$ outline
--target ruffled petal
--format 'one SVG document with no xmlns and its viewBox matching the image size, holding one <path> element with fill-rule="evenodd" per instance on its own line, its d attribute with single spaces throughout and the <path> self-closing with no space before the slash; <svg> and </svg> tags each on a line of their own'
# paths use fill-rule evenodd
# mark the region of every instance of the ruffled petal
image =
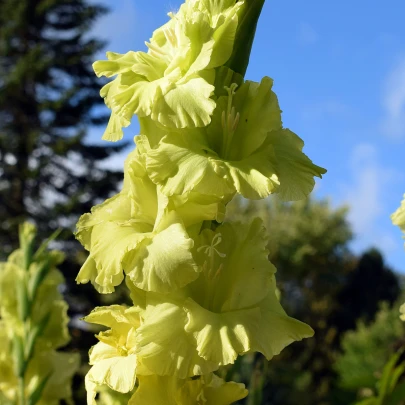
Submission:
<svg viewBox="0 0 405 405">
<path fill-rule="evenodd" d="M 85 385 L 86 393 L 87 405 L 97 405 L 96 398 L 98 392 L 97 389 L 98 388 L 97 384 L 90 380 L 89 375 L 90 374 L 86 374 L 85 379 Z"/>
<path fill-rule="evenodd" d="M 76 226 L 77 230 L 75 236 L 85 248 L 85 249 L 90 251 L 92 230 L 94 226 L 110 221 L 124 222 L 130 218 L 131 210 L 131 202 L 126 193 L 120 193 L 115 196 L 92 208 L 90 213 L 85 214 L 81 216 Z"/>
<path fill-rule="evenodd" d="M 151 228 L 146 224 L 129 222 L 122 225 L 116 222 L 106 222 L 98 226 L 95 226 L 92 231 L 92 239 L 90 255 L 95 261 L 97 269 L 97 276 L 95 279 L 95 283 L 104 287 L 113 287 L 119 285 L 123 279 L 123 262 L 128 252 L 133 252 L 147 236 Z M 131 269 L 125 269 L 127 272 Z"/>
<path fill-rule="evenodd" d="M 136 374 L 137 362 L 136 355 L 132 354 L 133 355 L 107 358 L 99 361 L 93 365 L 88 374 L 88 380 L 97 385 L 107 385 L 112 389 L 119 392 L 124 393 L 131 391 L 134 387 L 136 379 Z"/>
<path fill-rule="evenodd" d="M 150 177 L 154 182 L 162 186 L 162 192 L 170 196 L 175 195 L 180 195 L 192 191 L 219 198 L 223 198 L 234 193 L 235 189 L 230 180 L 226 166 L 221 160 L 212 153 L 203 138 L 197 138 L 197 134 L 192 134 L 188 135 L 170 134 L 163 138 L 157 148 L 149 150 L 146 160 L 147 169 Z"/>
<path fill-rule="evenodd" d="M 273 281 L 273 276 L 276 271 L 275 267 L 268 261 L 267 236 L 262 220 L 257 218 L 251 224 L 235 223 L 225 223 L 217 228 L 215 232 L 207 229 L 202 232 L 198 240 L 196 259 L 197 263 L 203 268 L 204 274 L 189 286 L 191 297 L 201 305 L 214 312 L 225 312 L 248 308 L 260 303 L 266 296 Z"/>
<path fill-rule="evenodd" d="M 256 330 L 260 317 L 260 310 L 256 308 L 247 309 L 223 313 L 216 313 L 206 310 L 191 299 L 188 299 L 184 306 L 187 312 L 188 321 L 184 329 L 193 335 L 195 339 L 198 353 L 201 357 L 218 365 L 222 365 L 233 364 L 238 356 L 247 352 L 251 349 L 252 331 Z"/>
<path fill-rule="evenodd" d="M 248 390 L 246 389 L 244 384 L 232 382 L 226 382 L 214 374 L 213 373 L 211 381 L 208 384 L 204 386 L 204 396 L 206 400 L 206 405 L 229 405 L 244 398 L 248 395 Z"/>
<path fill-rule="evenodd" d="M 189 380 L 183 380 L 170 376 L 160 376 L 152 375 L 150 376 L 139 376 L 139 387 L 129 401 L 127 405 L 188 405 L 195 404 L 197 405 L 202 389 L 200 381 L 188 379 Z"/>
<path fill-rule="evenodd" d="M 123 137 L 123 132 L 122 128 L 126 127 L 129 125 L 129 121 L 121 117 L 114 113 L 111 113 L 111 115 L 108 124 L 104 133 L 103 134 L 102 139 L 108 141 L 115 142 L 121 140 Z"/>
<path fill-rule="evenodd" d="M 196 133 L 180 134 L 174 133 L 168 135 L 161 140 L 158 147 L 147 152 L 146 163 L 149 176 L 156 183 L 162 186 L 162 192 L 170 196 L 183 194 L 192 191 L 218 198 L 229 199 L 236 191 L 248 198 L 255 199 L 264 198 L 277 190 L 279 183 L 276 169 L 273 148 L 269 146 L 239 161 L 229 161 L 221 158 L 211 150 L 203 136 Z"/>
<path fill-rule="evenodd" d="M 141 117 L 149 117 L 164 125 L 179 128 L 203 127 L 209 124 L 216 104 L 211 98 L 214 90 L 215 68 L 224 64 L 232 54 L 238 23 L 237 12 L 243 4 L 242 0 L 233 5 L 228 2 L 219 4 L 199 1 L 182 5 L 175 17 L 171 14 L 172 19 L 162 27 L 155 31 L 151 40 L 147 45 L 149 49 L 148 53 L 131 51 L 124 55 L 108 52 L 106 61 L 96 61 L 93 66 L 97 75 L 109 77 L 118 75 L 113 84 L 105 86 L 101 94 L 107 104 L 112 110 L 112 117 L 103 138 L 114 142 L 122 138 L 122 127 L 128 126 L 133 116 L 137 114 Z"/>
<path fill-rule="evenodd" d="M 135 327 L 135 328 L 139 326 L 139 314 L 137 310 L 133 308 L 129 308 L 125 306 L 121 305 L 112 305 L 108 306 L 103 306 L 94 308 L 91 313 L 83 318 L 86 322 L 105 326 L 119 330 L 122 325 L 130 325 L 130 327 Z"/>
<path fill-rule="evenodd" d="M 89 363 L 90 365 L 94 365 L 98 363 L 103 360 L 121 356 L 118 349 L 117 348 L 103 342 L 99 342 L 91 348 L 89 352 Z"/>
<path fill-rule="evenodd" d="M 154 105 L 161 95 L 166 93 L 167 90 L 162 90 L 170 87 L 170 83 L 164 78 L 150 82 L 143 79 L 144 78 L 133 73 L 127 73 L 127 77 L 125 79 L 128 83 L 133 82 L 133 84 L 126 86 L 122 86 L 122 90 L 117 94 L 111 98 L 112 111 L 126 121 L 130 121 L 135 114 L 143 117 L 151 115 L 153 105 Z M 133 77 L 133 79 L 129 79 L 129 77 Z"/>
<path fill-rule="evenodd" d="M 122 273 L 112 275 L 112 281 L 111 285 L 102 285 L 98 284 L 96 280 L 98 275 L 98 272 L 95 260 L 89 255 L 85 262 L 82 266 L 76 278 L 76 282 L 79 284 L 85 284 L 90 282 L 99 294 L 109 294 L 115 291 L 115 286 L 120 284 L 123 279 Z"/>
<path fill-rule="evenodd" d="M 183 223 L 187 227 L 200 223 L 204 221 L 214 220 L 220 223 L 224 220 L 226 211 L 225 205 L 226 201 L 219 199 L 220 198 L 205 195 L 194 192 L 189 192 L 182 195 L 171 197 L 176 211 L 181 218 Z"/>
<path fill-rule="evenodd" d="M 247 391 L 243 384 L 239 384 L 232 382 L 226 382 L 212 373 L 197 379 L 180 379 L 170 376 L 139 376 L 139 387 L 130 400 L 128 405 L 147 405 L 151 404 L 156 405 L 196 405 L 202 403 L 209 405 L 229 405 L 247 396 Z"/>
<path fill-rule="evenodd" d="M 199 271 L 194 261 L 191 251 L 194 244 L 193 240 L 189 237 L 184 227 L 181 223 L 175 211 L 168 211 L 164 216 L 155 229 L 154 232 L 144 236 L 136 249 L 130 250 L 125 254 L 122 260 L 126 273 L 136 287 L 149 291 L 162 292 L 168 292 L 184 286 L 197 278 Z"/>
<path fill-rule="evenodd" d="M 151 114 L 152 119 L 159 122 L 164 125 L 170 127 L 184 128 L 189 127 L 203 127 L 209 124 L 211 120 L 211 116 L 215 108 L 215 102 L 210 98 L 213 94 L 215 87 L 203 78 L 193 78 L 182 84 L 180 84 L 165 94 L 159 94 L 155 101 Z M 213 78 L 209 81 L 213 82 Z"/>
<path fill-rule="evenodd" d="M 258 351 L 264 354 L 268 360 L 277 355 L 287 346 L 295 341 L 299 341 L 313 336 L 314 332 L 310 326 L 295 319 L 288 316 L 281 306 L 276 296 L 275 289 L 275 280 L 274 285 L 270 290 L 268 295 L 263 301 L 260 306 L 261 320 L 258 328 L 254 334 L 252 346 L 252 351 Z"/>
<path fill-rule="evenodd" d="M 274 164 L 280 185 L 277 192 L 284 201 L 293 201 L 306 198 L 312 190 L 315 184 L 314 176 L 321 178 L 326 172 L 326 170 L 314 164 L 302 151 L 304 143 L 296 134 L 287 129 L 278 131 L 274 131 L 269 134 L 267 142 L 273 146 L 275 158 Z"/>
<path fill-rule="evenodd" d="M 393 224 L 399 226 L 404 233 L 405 231 L 405 196 L 404 194 L 404 199 L 402 200 L 401 205 L 391 216 L 391 217 Z"/>
<path fill-rule="evenodd" d="M 210 62 L 207 66 L 207 68 L 218 67 L 222 66 L 228 61 L 232 54 L 236 34 L 238 25 L 238 17 L 236 14 L 238 10 L 244 2 L 242 1 L 236 3 L 233 8 L 228 14 L 222 25 L 217 29 L 215 31 L 213 35 L 213 43 L 214 41 Z M 220 17 L 214 17 L 217 22 Z"/>
<path fill-rule="evenodd" d="M 147 309 L 142 316 L 144 321 L 142 326 L 138 330 L 137 345 L 138 347 L 137 354 L 147 368 L 158 375 L 167 375 L 171 376 L 175 375 L 180 378 L 185 378 L 189 376 L 205 374 L 218 368 L 216 364 L 205 360 L 198 355 L 195 344 L 194 339 L 185 332 L 184 328 L 187 321 L 187 317 L 181 303 L 170 302 L 159 302 L 159 298 L 153 305 L 149 305 Z M 162 301 L 164 297 L 160 297 L 160 301 Z"/>
<path fill-rule="evenodd" d="M 124 73 L 131 70 L 134 64 L 138 63 L 137 52 L 130 51 L 125 54 L 121 54 L 112 52 L 107 52 L 106 54 L 108 61 L 97 61 L 93 63 L 93 68 L 98 78 L 99 77 L 103 76 L 107 77 L 111 77 L 121 73 Z"/>
<path fill-rule="evenodd" d="M 147 174 L 142 153 L 140 153 L 133 156 L 133 159 L 129 160 L 126 172 L 130 180 L 129 190 L 129 194 L 131 198 L 131 215 L 139 220 L 142 220 L 147 223 L 154 224 L 159 213 L 157 190 L 156 186 L 150 179 Z M 140 139 L 139 135 L 136 139 Z"/>
<path fill-rule="evenodd" d="M 239 161 L 235 161 L 227 162 L 227 166 L 229 170 L 230 177 L 232 178 L 234 186 L 238 193 L 249 199 L 260 199 L 265 198 L 272 193 L 277 192 L 280 184 L 274 165 L 271 158 L 272 154 L 272 150 L 268 148 L 264 148 L 264 150 L 259 151 L 244 159 Z"/>
</svg>

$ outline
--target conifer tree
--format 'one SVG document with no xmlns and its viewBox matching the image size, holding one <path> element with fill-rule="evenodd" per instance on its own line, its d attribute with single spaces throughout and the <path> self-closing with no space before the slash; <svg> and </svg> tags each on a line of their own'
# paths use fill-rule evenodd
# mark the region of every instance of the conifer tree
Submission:
<svg viewBox="0 0 405 405">
<path fill-rule="evenodd" d="M 105 123 L 105 117 L 96 111 L 96 107 L 102 103 L 99 94 L 100 85 L 92 72 L 91 63 L 104 44 L 88 35 L 92 23 L 108 10 L 101 6 L 89 4 L 84 0 L 1 0 L 0 5 L 0 212 L 0 254 L 5 258 L 18 244 L 17 224 L 26 219 L 32 219 L 38 225 L 39 238 L 43 238 L 59 227 L 70 229 L 80 213 L 94 205 L 96 196 L 99 200 L 106 197 L 116 188 L 122 177 L 122 173 L 100 168 L 100 162 L 122 149 L 123 145 L 91 145 L 87 142 L 86 135 L 90 126 Z M 65 243 L 65 248 L 75 249 L 76 242 Z M 65 232 L 65 239 L 69 238 L 70 232 Z"/>
</svg>

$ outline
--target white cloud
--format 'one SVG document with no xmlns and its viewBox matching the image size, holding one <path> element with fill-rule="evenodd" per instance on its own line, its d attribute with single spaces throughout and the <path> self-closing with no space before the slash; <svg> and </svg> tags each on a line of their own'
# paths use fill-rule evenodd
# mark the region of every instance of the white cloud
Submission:
<svg viewBox="0 0 405 405">
<path fill-rule="evenodd" d="M 306 22 L 301 22 L 299 26 L 298 37 L 299 41 L 303 44 L 306 45 L 310 45 L 316 43 L 318 39 L 318 35 L 312 26 Z"/>
<path fill-rule="evenodd" d="M 350 172 L 350 181 L 340 187 L 343 203 L 350 207 L 348 219 L 352 226 L 355 236 L 352 246 L 356 252 L 361 252 L 371 247 L 378 247 L 388 258 L 400 249 L 402 243 L 395 233 L 395 229 L 391 224 L 390 218 L 391 210 L 386 201 L 386 196 L 391 188 L 402 175 L 397 171 L 382 164 L 376 147 L 368 143 L 361 143 L 354 147 L 348 161 Z"/>
<path fill-rule="evenodd" d="M 377 150 L 375 146 L 367 143 L 363 143 L 355 146 L 352 152 L 349 162 L 352 182 L 343 186 L 343 200 L 350 206 L 349 219 L 353 226 L 355 233 L 364 236 L 372 232 L 377 220 L 383 215 L 385 215 L 384 194 L 380 191 L 395 179 L 396 172 L 383 166 L 379 163 Z"/>
<path fill-rule="evenodd" d="M 402 57 L 388 74 L 384 84 L 383 107 L 385 111 L 385 115 L 382 124 L 382 131 L 384 135 L 394 139 L 399 139 L 405 137 L 405 57 Z"/>
</svg>

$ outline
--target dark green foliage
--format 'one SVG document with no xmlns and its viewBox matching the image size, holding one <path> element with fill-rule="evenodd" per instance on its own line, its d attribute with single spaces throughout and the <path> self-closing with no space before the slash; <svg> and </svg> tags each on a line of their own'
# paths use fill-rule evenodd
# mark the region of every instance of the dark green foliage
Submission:
<svg viewBox="0 0 405 405">
<path fill-rule="evenodd" d="M 70 230 L 61 234 L 67 240 L 79 215 L 89 210 L 94 204 L 96 199 L 104 199 L 113 191 L 122 179 L 122 173 L 101 169 L 100 162 L 122 149 L 124 145 L 102 146 L 86 144 L 86 135 L 90 125 L 105 124 L 106 116 L 97 112 L 96 107 L 103 102 L 99 95 L 100 85 L 91 67 L 97 53 L 105 44 L 88 36 L 88 31 L 95 19 L 107 11 L 102 7 L 87 4 L 85 0 L 1 0 L 0 6 L 0 227 L 1 256 L 6 257 L 17 245 L 17 224 L 29 218 L 38 225 L 40 239 L 60 227 Z M 76 245 L 71 242 L 69 247 L 75 251 Z"/>
<path fill-rule="evenodd" d="M 38 224 L 38 238 L 43 240 L 59 228 L 63 228 L 56 246 L 67 253 L 67 259 L 61 268 L 66 280 L 66 298 L 70 306 L 70 316 L 74 318 L 87 313 L 100 303 L 100 296 L 91 286 L 77 287 L 75 278 L 85 257 L 82 247 L 75 241 L 72 232 L 79 216 L 116 191 L 122 180 L 122 172 L 108 170 L 101 167 L 102 161 L 125 148 L 126 144 L 90 144 L 86 137 L 91 126 L 99 125 L 105 126 L 108 117 L 101 108 L 103 101 L 99 94 L 102 83 L 97 79 L 92 69 L 92 64 L 105 44 L 89 36 L 89 30 L 96 19 L 108 10 L 103 7 L 81 0 L 0 0 L 0 256 L 3 260 L 18 244 L 18 224 L 28 219 Z M 88 350 L 94 342 L 93 333 L 72 328 L 73 338 L 69 348 L 81 351 L 85 364 Z"/>
<path fill-rule="evenodd" d="M 383 303 L 380 309 L 376 314 L 374 322 L 368 324 L 363 320 L 358 322 L 356 329 L 348 332 L 344 336 L 341 343 L 342 353 L 336 358 L 335 368 L 339 376 L 339 386 L 344 389 L 352 391 L 358 395 L 366 388 L 369 390 L 375 388 L 378 378 L 390 356 L 403 344 L 403 339 L 405 335 L 405 323 L 399 319 L 399 306 L 403 303 L 404 299 L 402 296 L 394 306 L 390 308 L 387 303 Z"/>
<path fill-rule="evenodd" d="M 354 329 L 356 325 L 356 319 L 363 319 L 367 322 L 372 321 L 378 309 L 380 301 L 388 301 L 391 305 L 399 294 L 400 290 L 396 275 L 390 270 L 385 267 L 382 255 L 375 249 L 371 249 L 362 255 L 354 271 L 349 276 L 345 285 L 338 295 L 337 300 L 345 304 L 336 311 L 333 322 L 338 325 L 340 330 L 345 330 Z"/>
<path fill-rule="evenodd" d="M 405 363 L 399 359 L 402 354 L 402 350 L 396 353 L 392 356 L 384 367 L 376 385 L 376 392 L 372 395 L 368 395 L 367 398 L 355 403 L 354 405 L 403 405 L 405 401 L 405 382 L 401 380 L 405 371 Z"/>
</svg>

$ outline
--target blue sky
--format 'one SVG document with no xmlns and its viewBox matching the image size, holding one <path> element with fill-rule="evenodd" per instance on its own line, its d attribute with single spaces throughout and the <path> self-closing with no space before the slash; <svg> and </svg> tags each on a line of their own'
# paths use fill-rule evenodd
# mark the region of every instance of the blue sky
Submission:
<svg viewBox="0 0 405 405">
<path fill-rule="evenodd" d="M 405 27 L 405 2 L 401 0 L 341 0 L 337 2 L 292 0 L 274 1 L 267 0 L 259 24 L 246 79 L 258 81 L 265 75 L 273 77 L 283 116 L 284 126 L 290 128 L 304 139 L 306 152 L 314 162 L 328 169 L 324 179 L 318 182 L 314 194 L 318 197 L 329 197 L 335 207 L 344 204 L 350 205 L 349 217 L 356 235 L 352 247 L 356 253 L 374 245 L 383 252 L 387 263 L 398 271 L 405 272 L 405 253 L 400 231 L 392 225 L 389 216 L 399 205 L 405 190 Z M 177 9 L 182 1 L 174 0 L 106 0 L 97 2 L 109 6 L 112 12 L 98 21 L 93 34 L 109 40 L 107 50 L 124 53 L 130 50 L 145 50 L 144 41 L 149 39 L 153 30 L 167 21 L 166 13 Z M 91 130 L 90 141 L 99 141 L 103 132 L 102 128 Z M 130 140 L 139 130 L 135 122 L 125 133 Z M 117 156 L 109 164 L 121 167 L 123 156 Z"/>
</svg>

